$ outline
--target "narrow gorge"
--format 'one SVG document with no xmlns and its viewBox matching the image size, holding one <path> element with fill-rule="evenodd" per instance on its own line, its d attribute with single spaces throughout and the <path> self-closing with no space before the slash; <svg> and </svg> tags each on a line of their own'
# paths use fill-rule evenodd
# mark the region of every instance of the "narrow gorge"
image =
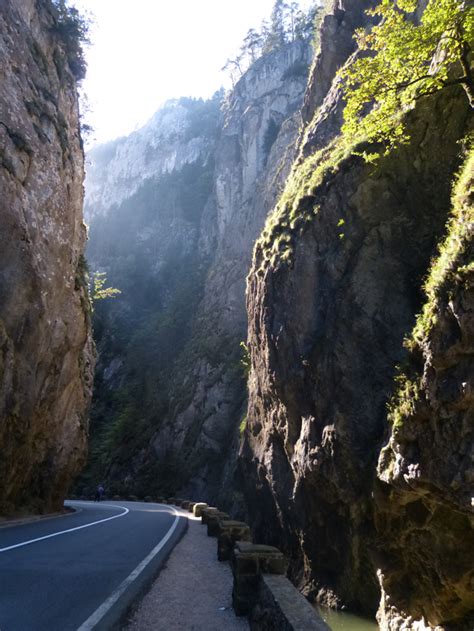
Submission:
<svg viewBox="0 0 474 631">
<path fill-rule="evenodd" d="M 470 631 L 474 625 L 474 544 L 472 503 L 474 479 L 474 221 L 473 86 L 474 8 L 470 0 L 332 0 L 296 14 L 289 6 L 287 31 L 266 30 L 266 45 L 250 44 L 248 62 L 229 90 L 220 89 L 209 99 L 182 96 L 165 102 L 145 125 L 130 134 L 88 149 L 84 162 L 77 93 L 83 58 L 65 31 L 61 3 L 5 0 L 1 5 L 0 180 L 2 192 L 0 270 L 0 514 L 59 512 L 67 493 L 89 500 L 100 482 L 116 498 L 186 497 L 216 505 L 250 524 L 256 541 L 279 547 L 289 561 L 288 577 L 313 604 L 370 616 L 385 631 Z M 93 282 L 120 290 L 112 299 L 99 300 Z M 425 48 L 430 51 L 417 77 L 406 72 Z M 363 68 L 377 68 L 383 79 L 377 86 Z"/>
<path fill-rule="evenodd" d="M 125 138 L 90 151 L 85 211 L 91 228 L 88 252 L 90 267 L 106 273 L 109 282 L 123 291 L 115 300 L 97 306 L 96 331 L 99 351 L 98 386 L 92 413 L 97 422 L 97 451 L 93 439 L 91 481 L 105 475 L 114 493 L 137 494 L 173 494 L 178 488 L 208 500 L 229 492 L 239 440 L 239 428 L 246 411 L 245 375 L 241 365 L 241 342 L 246 339 L 245 280 L 250 264 L 253 245 L 282 187 L 294 156 L 294 148 L 299 126 L 298 113 L 302 103 L 311 56 L 310 43 L 295 41 L 259 59 L 240 80 L 225 104 L 219 92 L 209 101 L 182 99 L 167 103 L 144 128 Z"/>
</svg>

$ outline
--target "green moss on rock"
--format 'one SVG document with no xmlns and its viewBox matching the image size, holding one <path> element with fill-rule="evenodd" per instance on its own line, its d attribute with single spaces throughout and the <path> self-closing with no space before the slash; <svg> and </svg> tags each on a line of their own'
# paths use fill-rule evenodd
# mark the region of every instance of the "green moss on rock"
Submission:
<svg viewBox="0 0 474 631">
<path fill-rule="evenodd" d="M 463 282 L 474 270 L 474 262 L 469 259 L 469 251 L 472 246 L 472 239 L 474 227 L 474 207 L 472 202 L 474 194 L 474 150 L 471 151 L 463 166 L 453 191 L 453 210 L 447 226 L 447 235 L 439 249 L 439 255 L 434 261 L 424 287 L 427 298 L 424 308 L 419 316 L 411 338 L 407 343 L 408 347 L 412 349 L 426 340 L 436 322 L 439 313 L 440 303 L 448 300 L 458 282 Z"/>
</svg>

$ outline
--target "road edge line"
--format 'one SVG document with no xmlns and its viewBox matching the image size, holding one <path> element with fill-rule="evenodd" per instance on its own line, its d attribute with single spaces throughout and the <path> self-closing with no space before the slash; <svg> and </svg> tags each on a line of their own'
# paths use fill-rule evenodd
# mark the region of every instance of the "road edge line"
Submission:
<svg viewBox="0 0 474 631">
<path fill-rule="evenodd" d="M 172 507 L 168 507 L 172 509 L 175 516 L 175 520 L 166 534 L 160 541 L 151 551 L 125 579 L 118 587 L 91 615 L 76 631 L 91 631 L 102 619 L 118 601 L 126 590 L 143 571 L 167 543 L 176 529 L 180 519 L 180 514 Z"/>
<path fill-rule="evenodd" d="M 119 508 L 125 511 L 117 515 L 86 524 L 47 535 L 2 548 L 0 548 L 0 554 L 11 550 L 36 543 L 40 541 L 86 528 L 124 516 L 130 512 L 128 508 L 117 505 L 102 505 L 112 508 Z"/>
<path fill-rule="evenodd" d="M 64 517 L 68 517 L 83 511 L 83 508 L 74 509 L 74 510 L 70 512 L 61 512 L 53 513 L 42 515 L 30 515 L 26 517 L 11 519 L 8 518 L 3 521 L 0 521 L 0 530 L 25 525 L 32 523 L 42 523 L 50 520 L 57 519 Z"/>
</svg>

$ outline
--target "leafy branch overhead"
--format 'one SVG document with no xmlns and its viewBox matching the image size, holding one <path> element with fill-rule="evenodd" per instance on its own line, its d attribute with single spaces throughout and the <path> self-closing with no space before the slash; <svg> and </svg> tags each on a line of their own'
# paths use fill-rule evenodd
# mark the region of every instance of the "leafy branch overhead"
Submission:
<svg viewBox="0 0 474 631">
<path fill-rule="evenodd" d="M 346 105 L 344 117 L 343 135 L 349 139 L 358 138 L 385 143 L 387 150 L 401 143 L 406 142 L 408 138 L 403 121 L 403 114 L 414 106 L 417 100 L 453 85 L 462 85 L 472 108 L 474 105 L 474 87 L 472 67 L 472 52 L 474 37 L 474 10 L 472 0 L 430 0 L 420 20 L 416 16 L 417 0 L 383 0 L 376 8 L 367 13 L 378 22 L 370 31 L 358 30 L 356 37 L 360 52 L 355 60 L 341 72 L 345 87 Z"/>
</svg>

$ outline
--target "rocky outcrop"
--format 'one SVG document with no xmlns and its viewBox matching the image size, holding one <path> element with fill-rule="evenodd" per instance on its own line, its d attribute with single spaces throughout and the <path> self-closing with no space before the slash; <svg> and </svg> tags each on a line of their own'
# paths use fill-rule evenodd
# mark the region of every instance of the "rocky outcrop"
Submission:
<svg viewBox="0 0 474 631">
<path fill-rule="evenodd" d="M 459 165 L 459 141 L 469 129 L 469 106 L 462 92 L 455 89 L 420 102 L 407 119 L 411 143 L 369 164 L 338 141 L 342 96 L 334 71 L 353 50 L 347 39 L 363 18 L 362 3 L 341 0 L 324 22 L 321 35 L 322 49 L 316 61 L 305 100 L 306 124 L 301 150 L 281 198 L 256 245 L 248 286 L 249 344 L 251 359 L 248 418 L 240 455 L 241 478 L 253 525 L 259 539 L 285 548 L 292 558 L 291 576 L 320 602 L 374 613 L 381 599 L 377 571 L 384 566 L 382 584 L 391 585 L 390 574 L 404 571 L 379 559 L 386 542 L 379 532 L 399 528 L 400 520 L 373 516 L 379 510 L 373 500 L 377 461 L 388 425 L 386 407 L 394 390 L 395 367 L 407 357 L 403 341 L 412 329 L 421 304 L 421 285 L 449 215 L 452 177 Z M 450 445 L 455 463 L 463 461 L 467 434 Z M 323 99 L 320 87 L 322 79 L 328 89 Z M 412 581 L 401 588 L 413 592 Z M 341 46 L 333 44 L 340 33 Z M 430 571 L 427 564 L 418 573 Z M 413 615 L 407 606 L 403 614 Z M 449 622 L 445 616 L 436 623 Z M 390 513 L 390 500 L 384 508 Z"/>
<path fill-rule="evenodd" d="M 80 140 L 76 81 L 69 67 L 64 43 L 57 34 L 57 18 L 50 2 L 27 0 L 21 3 L 3 0 L 0 16 L 0 47 L 2 54 L 0 105 L 0 187 L 2 192 L 0 219 L 0 438 L 0 513 L 28 510 L 45 512 L 60 509 L 71 479 L 84 463 L 87 437 L 87 410 L 90 396 L 93 358 L 90 334 L 88 293 L 85 286 L 83 252 L 86 234 L 82 219 L 83 154 Z"/>
<path fill-rule="evenodd" d="M 366 12 L 377 4 L 377 0 L 332 0 L 327 11 L 318 34 L 319 47 L 310 76 L 302 110 L 302 116 L 305 127 L 305 136 L 300 150 L 306 155 L 325 146 L 337 135 L 341 126 L 344 103 L 339 94 L 340 87 L 339 82 L 335 79 L 337 71 L 343 66 L 351 55 L 356 52 L 355 30 L 370 25 L 370 19 Z"/>
<path fill-rule="evenodd" d="M 296 114 L 301 106 L 312 52 L 308 42 L 294 42 L 258 60 L 240 80 L 220 111 L 222 95 L 207 103 L 184 99 L 169 103 L 139 132 L 91 152 L 87 181 L 86 209 L 90 222 L 90 267 L 107 271 L 110 283 L 123 291 L 113 303 L 96 306 L 96 321 L 100 354 L 97 400 L 93 410 L 93 449 L 98 458 L 91 465 L 95 477 L 106 477 L 118 492 L 179 492 L 214 500 L 223 487 L 222 479 L 227 462 L 235 463 L 241 420 L 245 413 L 246 395 L 245 380 L 240 364 L 240 342 L 246 338 L 245 279 L 250 263 L 253 244 L 275 202 L 293 159 L 299 124 Z M 120 447 L 118 436 L 132 436 L 134 448 Z M 87 472 L 81 483 L 87 487 Z"/>
<path fill-rule="evenodd" d="M 389 416 L 391 423 L 390 438 L 379 458 L 375 518 L 378 537 L 385 542 L 378 571 L 382 592 L 379 620 L 381 628 L 393 630 L 401 628 L 409 616 L 413 627 L 422 629 L 425 625 L 472 629 L 474 621 L 474 598 L 472 589 L 474 570 L 472 545 L 473 521 L 471 500 L 474 477 L 473 435 L 474 429 L 474 265 L 474 153 L 465 164 L 454 194 L 454 206 L 447 237 L 441 247 L 426 284 L 427 301 L 408 341 L 409 357 L 398 379 L 399 388 L 392 402 Z"/>
</svg>

